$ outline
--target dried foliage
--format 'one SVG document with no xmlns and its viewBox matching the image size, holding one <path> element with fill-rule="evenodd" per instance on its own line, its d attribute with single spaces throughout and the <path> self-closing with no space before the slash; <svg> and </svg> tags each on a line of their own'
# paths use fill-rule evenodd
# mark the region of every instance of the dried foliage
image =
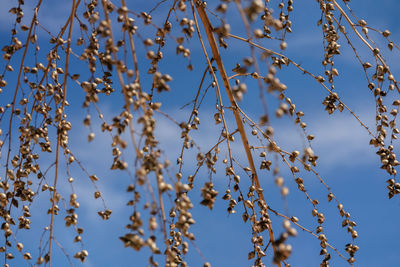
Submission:
<svg viewBox="0 0 400 267">
<path fill-rule="evenodd" d="M 400 193 L 400 184 L 396 179 L 398 162 L 395 153 L 394 142 L 399 132 L 396 121 L 400 104 L 398 83 L 376 41 L 387 43 L 387 50 L 399 50 L 398 46 L 391 40 L 390 31 L 374 29 L 353 14 L 349 0 L 317 0 L 314 5 L 322 15 L 317 23 L 322 32 L 324 50 L 321 75 L 310 71 L 285 54 L 287 46 L 286 36 L 296 31 L 290 17 L 296 6 L 293 0 L 271 1 L 222 0 L 217 3 L 189 0 L 162 1 L 152 8 L 148 3 L 131 3 L 103 0 L 72 0 L 68 17 L 60 31 L 52 32 L 41 21 L 47 15 L 40 12 L 45 1 L 39 0 L 34 8 L 31 21 L 24 25 L 25 2 L 20 0 L 8 11 L 16 17 L 7 46 L 3 37 L 0 89 L 0 149 L 1 154 L 0 203 L 1 230 L 4 236 L 0 249 L 6 266 L 13 266 L 13 258 L 22 257 L 31 265 L 61 266 L 53 259 L 55 247 L 60 247 L 72 265 L 77 259 L 84 262 L 89 253 L 83 244 L 85 225 L 80 225 L 78 217 L 80 205 L 70 168 L 78 167 L 94 188 L 94 201 L 101 201 L 103 210 L 92 210 L 106 221 L 113 215 L 101 193 L 102 174 L 89 171 L 70 145 L 69 136 L 75 129 L 71 122 L 70 102 L 82 102 L 83 124 L 89 129 L 87 142 L 97 142 L 95 132 L 98 127 L 112 141 L 112 162 L 98 161 L 130 179 L 125 186 L 131 198 L 128 203 L 131 213 L 126 216 L 126 231 L 120 238 L 124 246 L 138 251 L 146 247 L 151 251 L 150 266 L 188 266 L 191 258 L 184 258 L 196 240 L 190 226 L 196 223 L 191 211 L 198 203 L 212 209 L 217 201 L 225 201 L 228 214 L 241 213 L 243 220 L 251 230 L 252 250 L 247 253 L 254 266 L 289 266 L 292 249 L 289 239 L 296 236 L 298 230 L 306 231 L 321 247 L 321 266 L 328 266 L 332 254 L 343 258 L 342 265 L 355 263 L 358 252 L 356 222 L 318 172 L 318 157 L 311 146 L 314 135 L 308 132 L 304 114 L 287 95 L 288 88 L 278 77 L 280 70 L 290 68 L 314 80 L 317 87 L 326 93 L 322 102 L 327 113 L 348 112 L 368 132 L 384 169 L 390 177 L 387 187 L 389 199 Z M 334 61 L 341 56 L 341 45 L 351 47 L 368 84 L 368 90 L 376 100 L 376 131 L 370 128 L 343 102 L 335 84 L 341 68 Z M 314 228 L 307 228 L 298 217 L 304 215 L 275 208 L 266 198 L 262 181 L 273 178 L 284 203 L 289 193 L 289 185 L 294 183 L 306 201 L 315 220 Z M 320 181 L 321 189 L 337 209 L 337 216 L 341 218 L 344 235 L 348 234 L 352 243 L 332 245 L 324 231 L 326 217 L 319 203 L 327 199 L 317 199 L 308 191 L 305 176 L 311 176 Z M 31 205 L 43 198 L 50 200 L 50 204 L 41 202 L 42 216 L 48 215 L 38 253 L 26 250 L 18 238 L 31 228 Z M 294 151 L 286 150 L 273 135 L 275 118 L 289 119 L 305 141 Z M 194 97 L 181 111 L 186 119 L 181 123 L 169 109 L 163 109 L 179 82 Z M 158 121 L 165 118 L 181 132 L 174 142 L 182 143 L 175 151 L 164 151 L 157 134 Z M 74 241 L 82 244 L 80 251 L 65 251 L 62 245 L 70 240 L 58 240 L 54 230 L 59 216 L 64 218 L 66 228 L 74 228 Z M 204 124 L 215 124 L 220 133 L 215 143 L 201 148 L 198 139 Z M 259 111 L 256 118 L 247 111 L 246 95 L 257 90 L 259 95 Z M 187 66 L 179 76 L 168 73 L 182 57 Z M 101 110 L 108 101 L 119 104 L 110 118 Z M 230 54 L 232 44 L 239 44 L 244 55 Z M 204 103 L 215 103 L 213 112 L 203 111 L 200 106 Z M 226 189 L 215 183 L 216 176 L 224 177 Z M 369 55 L 359 54 L 360 46 L 369 50 Z M 186 75 L 192 75 L 200 84 L 187 80 Z M 192 202 L 193 195 L 201 196 L 201 202 Z M 206 120 L 199 123 L 202 113 Z M 205 259 L 204 266 L 211 266 Z"/>
</svg>

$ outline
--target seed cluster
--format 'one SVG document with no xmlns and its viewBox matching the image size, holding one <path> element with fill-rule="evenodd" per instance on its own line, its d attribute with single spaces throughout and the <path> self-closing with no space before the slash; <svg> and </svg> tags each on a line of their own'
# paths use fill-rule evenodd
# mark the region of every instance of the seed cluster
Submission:
<svg viewBox="0 0 400 267">
<path fill-rule="evenodd" d="M 13 259 L 19 257 L 32 266 L 57 264 L 53 256 L 56 242 L 72 266 L 74 261 L 83 262 L 91 256 L 84 246 L 84 229 L 79 220 L 80 207 L 84 204 L 76 186 L 71 170 L 77 168 L 93 189 L 90 194 L 94 201 L 101 201 L 102 209 L 94 211 L 103 220 L 113 219 L 113 211 L 107 205 L 99 186 L 105 180 L 88 170 L 69 140 L 75 129 L 72 110 L 80 98 L 84 126 L 88 130 L 86 142 L 96 142 L 99 134 L 111 137 L 111 161 L 105 164 L 119 175 L 130 178 L 126 186 L 129 213 L 125 219 L 125 232 L 119 238 L 125 247 L 140 251 L 146 247 L 150 250 L 149 266 L 185 267 L 190 265 L 189 244 L 194 244 L 197 237 L 191 227 L 197 222 L 191 212 L 199 203 L 212 210 L 221 197 L 229 214 L 241 213 L 241 218 L 251 231 L 249 258 L 254 266 L 269 266 L 267 259 L 278 266 L 289 266 L 292 249 L 290 239 L 297 236 L 297 229 L 307 232 L 320 244 L 321 266 L 328 266 L 332 256 L 339 256 L 352 265 L 356 260 L 357 224 L 318 172 L 318 155 L 314 150 L 305 115 L 290 97 L 291 88 L 279 79 L 280 71 L 291 68 L 315 80 L 317 86 L 327 93 L 321 103 L 329 115 L 339 112 L 349 112 L 371 136 L 370 145 L 375 147 L 383 168 L 390 177 L 387 181 L 389 199 L 400 193 L 400 184 L 396 179 L 398 162 L 395 152 L 395 141 L 399 132 L 396 121 L 400 104 L 398 83 L 384 57 L 384 48 L 376 46 L 375 37 L 384 39 L 389 52 L 400 48 L 390 39 L 391 31 L 374 29 L 353 14 L 348 1 L 317 0 L 315 7 L 322 15 L 316 26 L 321 27 L 323 39 L 322 75 L 313 73 L 283 53 L 290 48 L 285 36 L 296 32 L 290 17 L 296 6 L 295 1 L 225 0 L 216 3 L 193 0 L 160 1 L 153 9 L 142 11 L 122 0 L 118 4 L 108 0 L 72 0 L 69 15 L 59 33 L 52 32 L 43 25 L 42 0 L 37 1 L 30 23 L 26 24 L 24 0 L 18 0 L 18 4 L 8 11 L 15 19 L 11 29 L 9 43 L 2 48 L 3 68 L 0 81 L 0 159 L 2 164 L 0 182 L 0 218 L 4 241 L 0 246 L 0 253 L 4 253 L 4 266 L 13 266 Z M 343 102 L 335 83 L 341 75 L 335 60 L 341 56 L 342 44 L 350 47 L 364 72 L 368 90 L 376 101 L 376 129 L 375 133 Z M 37 254 L 27 250 L 19 239 L 38 219 L 31 212 L 33 205 L 43 198 L 49 200 L 43 209 L 47 220 Z M 333 202 L 351 241 L 339 248 L 328 242 L 325 209 L 321 202 Z M 293 210 L 280 211 L 275 200 L 263 193 L 267 179 L 273 179 L 283 202 L 287 205 L 291 188 L 305 198 L 310 214 L 298 214 Z M 295 150 L 285 149 L 273 124 L 272 116 L 283 121 L 292 121 L 305 141 Z M 178 90 L 178 82 L 195 96 L 183 107 L 186 121 L 169 109 L 170 96 Z M 70 257 L 58 240 L 54 230 L 60 216 L 73 235 L 72 241 L 79 244 Z M 175 141 L 182 145 L 174 151 L 165 151 L 160 133 L 163 119 L 171 123 L 179 132 Z M 205 130 L 200 120 L 204 115 L 206 123 L 214 125 L 219 133 L 214 143 L 201 148 L 201 135 Z M 250 53 L 232 57 L 236 62 L 231 66 L 225 59 L 235 41 L 249 49 Z M 255 105 L 248 95 L 254 93 L 258 86 L 261 109 L 256 120 L 248 115 L 246 107 Z M 327 200 L 315 199 L 310 179 L 317 179 L 327 196 Z M 315 231 L 302 226 L 301 216 L 309 216 L 315 219 Z M 360 42 L 370 53 L 369 59 L 364 59 L 355 44 Z M 109 114 L 103 110 L 105 103 L 116 103 L 120 105 Z M 199 84 L 185 83 L 186 74 L 201 80 Z M 215 103 L 212 113 L 204 109 L 204 103 Z M 187 64 L 183 69 L 170 62 L 175 60 Z M 234 20 L 244 26 L 243 30 L 232 27 Z M 204 267 L 212 266 L 204 260 Z"/>
</svg>

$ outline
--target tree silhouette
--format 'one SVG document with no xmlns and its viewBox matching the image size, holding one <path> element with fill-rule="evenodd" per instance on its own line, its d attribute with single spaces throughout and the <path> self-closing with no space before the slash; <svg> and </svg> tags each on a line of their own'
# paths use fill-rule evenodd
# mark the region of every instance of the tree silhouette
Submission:
<svg viewBox="0 0 400 267">
<path fill-rule="evenodd" d="M 350 213 L 369 180 L 362 182 L 355 177 L 337 181 L 324 175 L 343 171 L 329 171 L 334 152 L 346 160 L 341 165 L 357 167 L 356 157 L 363 161 L 364 153 L 352 153 L 356 144 L 342 135 L 345 130 L 356 137 L 360 128 L 379 159 L 380 175 L 390 177 L 378 182 L 390 199 L 400 192 L 396 167 L 397 112 L 400 105 L 395 56 L 399 46 L 392 41 L 390 30 L 374 28 L 351 10 L 362 5 L 363 1 L 335 0 L 317 0 L 312 3 L 260 0 L 227 0 L 206 2 L 193 0 L 155 1 L 66 1 L 55 6 L 40 0 L 34 6 L 21 0 L 2 4 L 9 13 L 11 33 L 3 33 L 3 57 L 0 84 L 0 146 L 1 170 L 0 215 L 4 237 L 0 248 L 5 266 L 61 266 L 67 265 L 126 266 L 210 266 L 214 259 L 202 251 L 219 238 L 224 247 L 210 255 L 235 258 L 235 251 L 242 252 L 247 263 L 256 266 L 305 266 L 319 261 L 321 266 L 358 264 L 358 226 L 367 225 L 362 231 L 379 231 Z M 351 124 L 321 136 L 315 135 L 327 122 L 326 115 Z M 366 207 L 372 220 L 379 220 L 377 207 Z M 299 261 L 305 241 L 310 246 L 310 254 Z M 225 236 L 222 229 L 230 226 L 242 228 Z M 357 100 L 365 101 L 365 109 L 359 110 Z M 351 176 L 367 175 L 348 170 Z M 381 191 L 376 191 L 379 198 L 385 198 Z M 330 145 L 325 150 L 320 141 Z M 393 201 L 386 204 L 391 210 Z"/>
</svg>

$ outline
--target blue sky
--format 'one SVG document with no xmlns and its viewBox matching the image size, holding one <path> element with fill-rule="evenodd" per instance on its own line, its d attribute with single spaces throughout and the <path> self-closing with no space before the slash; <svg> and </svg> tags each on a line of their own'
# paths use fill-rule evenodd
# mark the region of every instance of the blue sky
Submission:
<svg viewBox="0 0 400 267">
<path fill-rule="evenodd" d="M 400 204 L 398 197 L 388 200 L 385 181 L 390 177 L 381 169 L 376 150 L 368 144 L 371 137 L 347 111 L 337 112 L 329 116 L 321 103 L 328 93 L 310 77 L 290 66 L 277 71 L 277 76 L 288 88 L 286 93 L 296 105 L 296 110 L 304 111 L 308 134 L 314 134 L 313 149 L 319 157 L 316 171 L 322 176 L 336 196 L 357 223 L 358 238 L 354 242 L 361 248 L 356 255 L 356 266 L 394 266 L 398 264 Z M 101 132 L 95 108 L 82 109 L 84 94 L 79 86 L 68 80 L 68 100 L 70 104 L 66 111 L 73 126 L 70 136 L 70 148 L 90 174 L 95 173 L 101 178 L 97 185 L 104 197 L 107 207 L 114 210 L 110 220 L 104 222 L 96 213 L 103 208 L 102 202 L 92 197 L 96 190 L 85 175 L 76 164 L 71 164 L 70 173 L 75 179 L 73 190 L 77 193 L 81 207 L 77 210 L 80 225 L 86 230 L 82 236 L 85 249 L 89 251 L 89 256 L 83 266 L 147 266 L 148 247 L 139 252 L 124 247 L 119 238 L 128 231 L 124 228 L 132 211 L 126 204 L 130 198 L 125 187 L 133 181 L 133 176 L 126 172 L 110 170 L 112 160 L 110 136 Z M 219 194 L 213 210 L 197 204 L 201 201 L 200 189 L 209 178 L 208 170 L 202 169 L 196 179 L 195 187 L 189 195 L 195 206 L 191 211 L 196 222 L 191 228 L 197 238 L 184 259 L 191 266 L 201 266 L 204 258 L 214 266 L 251 266 L 253 262 L 247 260 L 247 254 L 252 249 L 250 225 L 242 222 L 243 209 L 238 206 L 236 215 L 226 213 L 228 203 L 221 198 L 230 183 L 224 174 L 224 166 L 220 163 L 212 179 Z M 172 74 L 171 91 L 155 95 L 155 100 L 163 103 L 161 110 L 180 122 L 188 120 L 192 106 L 181 107 L 193 100 L 206 64 L 197 36 L 183 44 L 191 49 L 192 72 L 187 71 L 188 60 L 175 54 L 175 41 L 168 36 L 163 52 L 165 58 L 160 64 L 160 72 Z M 295 1 L 291 16 L 293 32 L 286 37 L 288 47 L 283 53 L 306 69 L 318 75 L 324 72 L 321 62 L 323 58 L 322 31 L 316 24 L 321 15 L 316 1 Z M 336 90 L 342 99 L 374 133 L 375 127 L 375 100 L 368 88 L 364 74 L 343 36 L 339 39 L 342 54 L 334 59 L 340 75 L 335 81 Z M 259 176 L 268 205 L 287 215 L 299 217 L 301 225 L 315 232 L 316 220 L 311 214 L 312 207 L 297 187 L 284 163 L 269 156 L 278 165 L 291 194 L 283 202 L 271 172 L 260 172 Z M 326 201 L 328 192 L 312 174 L 303 171 L 299 174 L 303 179 L 309 194 L 320 201 L 319 208 L 326 215 L 325 230 L 329 242 L 344 254 L 344 245 L 353 241 L 341 224 L 342 219 L 338 213 L 335 203 Z M 358 17 L 366 20 L 369 26 L 382 30 L 388 29 L 392 32 L 391 39 L 400 40 L 399 23 L 397 19 L 398 1 L 353 0 L 350 5 Z M 35 258 L 40 254 L 39 247 L 45 248 L 46 244 L 40 245 L 40 236 L 50 221 L 47 211 L 50 205 L 48 192 L 42 192 L 31 207 L 31 231 L 18 231 L 16 237 Z M 274 95 L 266 94 L 268 106 L 276 141 L 286 151 L 303 150 L 304 140 L 302 131 L 286 116 L 277 120 L 273 115 L 280 103 Z M 221 127 L 214 123 L 215 93 L 211 87 L 204 98 L 199 117 L 201 122 L 198 131 L 191 134 L 204 153 L 217 142 Z M 294 249 L 288 261 L 292 266 L 318 266 L 321 261 L 319 240 L 297 228 L 298 236 L 288 240 Z M 175 162 L 182 144 L 178 127 L 164 116 L 156 114 L 157 126 L 155 133 L 163 150 L 163 157 Z M 39 23 L 55 35 L 63 24 L 69 13 L 71 2 L 44 2 L 39 13 Z M 263 113 L 257 83 L 249 77 L 240 80 L 247 84 L 248 91 L 240 105 L 246 113 L 257 121 Z M 229 38 L 229 49 L 220 51 L 229 76 L 236 64 L 250 54 L 250 49 L 242 42 Z M 71 257 L 83 247 L 73 242 L 74 230 L 64 227 L 64 212 L 56 217 L 55 237 Z M 100 97 L 99 106 L 107 122 L 121 112 L 122 94 L 115 78 L 115 93 L 109 97 Z M 9 44 L 9 29 L 14 21 L 8 11 L 17 1 L 4 0 L 0 7 L 0 33 L 2 46 Z M 8 85 L 0 95 L 0 106 L 9 103 L 15 87 L 17 69 L 22 52 L 18 53 L 11 63 L 16 71 L 7 74 Z M 143 89 L 149 91 L 152 76 L 145 74 L 150 65 L 142 45 L 138 45 L 139 66 Z M 231 24 L 231 33 L 244 36 L 244 30 L 235 7 L 232 3 L 228 5 L 232 13 L 226 17 Z M 68 202 L 71 191 L 64 162 L 60 174 L 59 192 Z M 197 150 L 185 151 L 183 177 L 193 174 Z M 91 78 L 86 66 L 72 55 L 71 60 L 71 73 L 81 73 L 80 82 Z M 399 72 L 398 50 L 391 52 L 381 49 L 395 77 Z M 37 55 L 37 60 L 44 60 L 48 46 L 49 34 L 38 28 L 38 38 L 41 49 Z M 82 125 L 82 121 L 88 112 L 93 116 L 93 131 L 97 136 L 91 144 L 86 141 L 90 130 Z M 54 244 L 54 266 L 70 266 L 69 262 L 60 248 Z M 149 11 L 158 1 L 128 2 L 128 7 L 134 10 Z M 153 12 L 153 23 L 162 25 L 170 0 Z M 154 36 L 154 28 L 144 27 L 137 18 L 140 36 L 135 39 L 137 45 L 142 39 Z M 238 134 L 231 148 L 237 160 L 246 165 Z M 373 58 L 361 42 L 355 41 L 359 55 L 373 63 Z M 331 266 L 344 266 L 349 265 L 331 250 Z M 276 236 L 282 231 L 282 218 L 271 215 Z M 29 24 L 35 3 L 26 3 L 24 23 Z M 8 125 L 8 112 L 0 122 L 3 133 L 0 139 L 4 141 Z M 130 145 L 124 152 L 124 157 L 132 167 L 134 155 Z M 54 161 L 54 153 L 41 158 L 44 169 Z M 30 266 L 19 257 L 9 262 L 10 266 Z M 262 44 L 279 52 L 279 42 L 266 41 Z M 34 52 L 30 49 L 26 63 L 32 67 L 36 60 Z M 4 178 L 5 150 L 3 145 L 0 172 L 0 177 Z M 235 129 L 233 116 L 227 114 L 227 123 L 231 130 Z M 386 47 L 385 39 L 372 34 L 379 46 Z M 241 187 L 245 189 L 249 182 L 242 171 Z M 52 184 L 54 169 L 50 169 L 46 179 Z M 173 163 L 169 173 L 173 178 L 178 166 Z M 221 146 L 221 159 L 226 155 L 226 146 Z M 174 195 L 164 197 L 167 204 L 173 201 Z M 264 261 L 267 266 L 271 266 L 271 257 L 267 256 Z M 80 55 L 83 47 L 74 47 L 73 51 Z M 78 27 L 74 28 L 74 41 L 79 35 Z M 388 98 L 388 105 L 397 96 L 393 93 Z M 217 3 L 209 2 L 208 7 L 213 11 Z M 208 76 L 205 82 L 206 88 L 213 80 Z M 161 246 L 161 231 L 156 231 Z M 5 62 L 1 61 L 0 70 L 4 70 Z M 77 260 L 72 259 L 75 266 L 81 266 Z M 144 218 L 148 218 L 147 211 L 142 211 Z M 267 72 L 264 62 L 262 76 Z M 121 33 L 115 32 L 116 38 L 121 38 Z M 19 38 L 24 41 L 25 36 L 22 32 Z M 177 25 L 174 34 L 180 34 Z M 158 257 L 159 263 L 163 265 L 162 257 Z M 150 184 L 156 185 L 153 176 Z M 249 139 L 257 145 L 257 139 Z M 395 141 L 395 153 L 399 149 Z M 63 57 L 59 65 L 65 64 Z M 227 96 L 222 98 L 227 104 Z M 200 256 L 195 246 L 202 252 Z"/>
</svg>

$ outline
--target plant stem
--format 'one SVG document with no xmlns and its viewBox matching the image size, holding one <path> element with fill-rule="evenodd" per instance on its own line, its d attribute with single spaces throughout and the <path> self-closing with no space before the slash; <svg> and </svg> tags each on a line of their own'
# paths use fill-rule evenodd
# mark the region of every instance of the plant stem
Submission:
<svg viewBox="0 0 400 267">
<path fill-rule="evenodd" d="M 230 101 L 235 118 L 238 129 L 239 130 L 243 145 L 250 167 L 252 174 L 252 178 L 255 185 L 257 193 L 259 198 L 262 202 L 266 203 L 259 181 L 248 141 L 247 137 L 241 117 L 237 107 L 238 106 L 233 96 L 232 90 L 230 86 L 228 77 L 225 70 L 213 32 L 213 28 L 205 11 L 203 5 L 196 5 L 197 11 L 201 19 L 206 32 L 209 43 L 212 51 L 213 57 L 215 60 L 223 81 L 226 92 Z M 273 248 L 275 254 L 277 251 L 274 240 L 274 236 L 271 223 L 270 222 L 268 226 L 269 236 Z M 281 266 L 280 261 L 277 266 Z"/>
</svg>

